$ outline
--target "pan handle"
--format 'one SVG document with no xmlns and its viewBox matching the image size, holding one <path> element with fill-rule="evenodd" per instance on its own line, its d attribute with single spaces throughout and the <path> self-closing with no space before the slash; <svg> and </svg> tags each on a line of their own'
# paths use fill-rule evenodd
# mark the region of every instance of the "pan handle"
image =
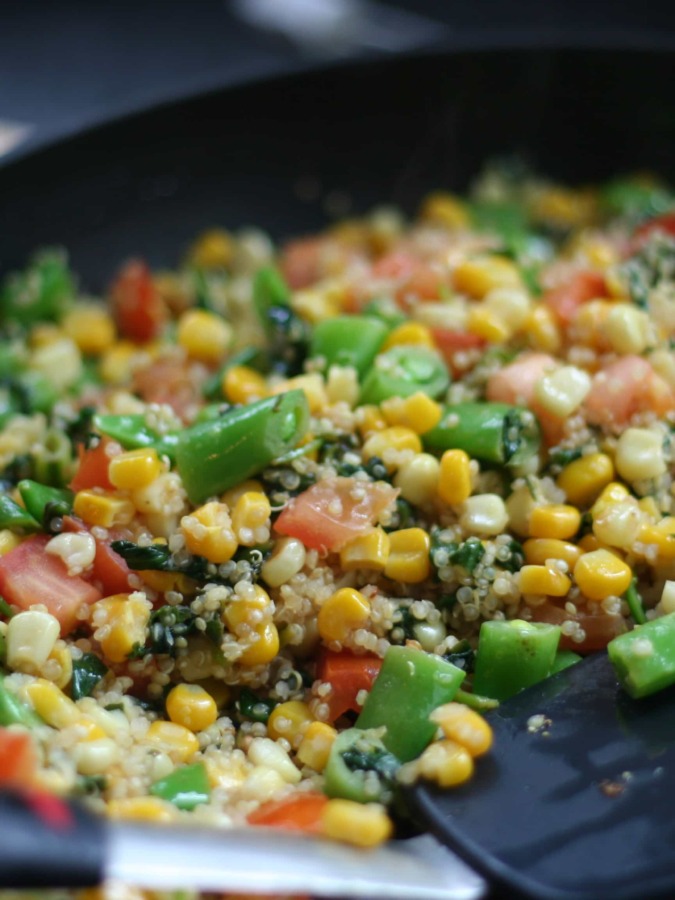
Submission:
<svg viewBox="0 0 675 900">
<path fill-rule="evenodd" d="M 99 885 L 103 877 L 106 842 L 106 828 L 104 820 L 88 812 L 79 805 L 42 792 L 2 790 L 0 794 L 0 888 L 87 887 Z"/>
</svg>

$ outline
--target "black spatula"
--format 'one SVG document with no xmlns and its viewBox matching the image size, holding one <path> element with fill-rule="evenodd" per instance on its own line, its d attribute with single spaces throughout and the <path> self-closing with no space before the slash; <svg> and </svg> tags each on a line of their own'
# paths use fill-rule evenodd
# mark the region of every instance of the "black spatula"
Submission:
<svg viewBox="0 0 675 900">
<path fill-rule="evenodd" d="M 423 828 L 431 831 L 492 883 L 541 900 L 634 900 L 675 896 L 675 688 L 636 702 L 621 692 L 606 655 L 601 654 L 583 661 L 509 700 L 489 716 L 496 735 L 492 753 L 477 762 L 475 777 L 465 787 L 443 792 L 423 784 L 409 791 L 407 799 Z M 151 887 L 197 887 L 226 890 L 302 891 L 318 896 L 406 898 L 410 900 L 474 900 L 484 894 L 487 885 L 429 838 L 398 841 L 376 852 L 363 852 L 289 834 L 267 834 L 261 828 L 237 833 L 104 823 L 52 801 L 0 802 L 4 838 L 0 843 L 0 887 L 90 884 L 108 874 Z"/>
<path fill-rule="evenodd" d="M 409 800 L 421 822 L 489 879 L 543 900 L 636 900 L 675 896 L 675 687 L 643 700 L 632 700 L 620 689 L 606 654 L 598 654 L 517 695 L 488 716 L 495 732 L 494 752 L 478 761 L 474 778 L 459 789 L 444 792 L 423 784 L 412 791 Z"/>
</svg>

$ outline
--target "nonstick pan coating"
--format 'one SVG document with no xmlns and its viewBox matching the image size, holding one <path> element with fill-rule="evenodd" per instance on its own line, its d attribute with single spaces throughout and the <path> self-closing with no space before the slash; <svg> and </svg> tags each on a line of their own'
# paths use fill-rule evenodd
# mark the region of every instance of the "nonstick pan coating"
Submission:
<svg viewBox="0 0 675 900">
<path fill-rule="evenodd" d="M 35 247 L 58 244 L 67 247 L 87 289 L 102 289 L 121 259 L 140 254 L 156 265 L 174 262 L 197 231 L 214 224 L 230 227 L 258 225 L 280 238 L 319 228 L 333 212 L 363 211 L 374 204 L 393 203 L 411 211 L 423 193 L 434 188 L 464 189 L 486 160 L 502 154 L 520 154 L 542 173 L 579 184 L 635 169 L 651 169 L 669 178 L 675 170 L 675 53 L 584 49 L 515 50 L 445 54 L 337 67 L 216 92 L 123 119 L 36 153 L 0 168 L 0 272 L 21 264 Z"/>
</svg>

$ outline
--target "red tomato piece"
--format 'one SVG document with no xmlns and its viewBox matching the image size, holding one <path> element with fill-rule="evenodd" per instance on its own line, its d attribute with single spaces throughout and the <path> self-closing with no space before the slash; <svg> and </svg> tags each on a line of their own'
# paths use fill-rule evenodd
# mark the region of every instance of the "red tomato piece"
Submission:
<svg viewBox="0 0 675 900">
<path fill-rule="evenodd" d="M 96 539 L 96 553 L 90 579 L 100 585 L 105 596 L 121 593 L 127 593 L 130 589 L 128 580 L 131 572 L 125 560 L 113 550 L 111 546 L 104 541 Z M 80 519 L 72 516 L 64 516 L 63 521 L 63 530 L 67 532 L 88 532 L 89 530 Z"/>
<path fill-rule="evenodd" d="M 45 547 L 50 539 L 47 535 L 37 535 L 27 539 L 15 548 L 0 558 L 0 593 L 8 602 L 26 610 L 37 604 L 44 604 L 49 612 L 60 622 L 62 635 L 67 635 L 77 625 L 77 612 L 83 604 L 91 604 L 102 598 L 101 592 L 79 576 L 70 576 L 64 563 L 59 557 L 45 552 Z"/>
<path fill-rule="evenodd" d="M 0 787 L 29 787 L 33 781 L 37 768 L 37 759 L 33 741 L 29 733 L 11 729 L 0 727 Z"/>
<path fill-rule="evenodd" d="M 568 326 L 572 321 L 580 305 L 594 299 L 607 296 L 607 288 L 603 274 L 590 270 L 582 270 L 576 272 L 570 279 L 546 292 L 543 297 L 543 301 L 553 312 L 564 327 Z"/>
<path fill-rule="evenodd" d="M 367 532 L 374 526 L 380 515 L 397 497 L 399 491 L 385 482 L 362 482 L 353 478 L 339 477 L 334 479 L 326 479 L 317 483 L 296 497 L 290 500 L 275 523 L 275 530 L 280 534 L 296 537 L 308 547 L 322 551 L 339 551 L 349 540 Z"/>
<path fill-rule="evenodd" d="M 328 799 L 325 795 L 314 792 L 298 792 L 279 800 L 274 800 L 264 803 L 247 817 L 247 821 L 252 825 L 272 827 L 317 834 L 321 832 L 321 816 Z"/>
<path fill-rule="evenodd" d="M 491 375 L 487 383 L 486 396 L 489 401 L 530 406 L 533 400 L 536 383 L 546 372 L 555 369 L 558 364 L 552 356 L 542 353 L 527 352 L 522 354 L 512 362 Z"/>
<path fill-rule="evenodd" d="M 133 390 L 147 403 L 168 404 L 183 421 L 189 421 L 194 417 L 202 402 L 201 387 L 191 366 L 181 359 L 160 358 L 143 368 L 135 370 L 132 383 Z"/>
<path fill-rule="evenodd" d="M 458 377 L 472 366 L 459 365 L 456 357 L 468 351 L 480 350 L 486 346 L 486 340 L 475 334 L 444 328 L 431 328 L 432 336 L 437 348 L 443 357 L 446 363 L 451 370 L 454 377 Z"/>
<path fill-rule="evenodd" d="M 619 614 L 613 614 L 599 613 L 594 615 L 581 611 L 574 615 L 570 615 L 567 611 L 547 600 L 545 603 L 531 609 L 533 620 L 558 625 L 566 621 L 577 621 L 585 633 L 585 639 L 581 642 L 576 642 L 566 635 L 561 635 L 560 648 L 571 650 L 582 654 L 593 652 L 604 649 L 613 638 L 626 632 L 627 628 L 625 619 Z"/>
<path fill-rule="evenodd" d="M 675 211 L 671 211 L 652 218 L 640 225 L 634 232 L 634 243 L 638 245 L 633 249 L 638 249 L 653 234 L 658 231 L 662 232 L 669 236 L 675 236 Z"/>
<path fill-rule="evenodd" d="M 632 416 L 641 411 L 653 411 L 659 416 L 664 416 L 675 408 L 675 394 L 668 384 L 655 372 L 649 362 L 636 355 L 626 355 L 594 375 L 584 406 L 588 423 L 619 431 L 628 423 Z"/>
<path fill-rule="evenodd" d="M 357 701 L 357 697 L 360 691 L 370 689 L 382 666 L 382 659 L 372 655 L 357 656 L 347 651 L 337 653 L 332 651 L 323 650 L 319 659 L 316 677 L 322 682 L 331 684 L 333 690 L 324 700 L 330 708 L 330 720 L 334 721 L 349 710 L 359 712 L 361 708 Z"/>
<path fill-rule="evenodd" d="M 97 446 L 86 450 L 78 444 L 79 466 L 69 486 L 71 490 L 77 492 L 81 490 L 97 487 L 107 490 L 114 490 L 114 485 L 109 481 L 108 472 L 110 460 L 107 449 L 112 442 L 108 437 L 102 437 Z"/>
<path fill-rule="evenodd" d="M 280 261 L 281 272 L 289 286 L 293 289 L 301 289 L 309 286 L 317 281 L 321 275 L 321 255 L 324 244 L 324 239 L 320 237 L 308 237 L 289 242 L 283 249 Z"/>
<path fill-rule="evenodd" d="M 134 341 L 147 342 L 158 336 L 162 329 L 167 317 L 166 306 L 155 286 L 148 266 L 142 260 L 130 260 L 122 268 L 110 287 L 110 297 L 113 313 L 119 329 L 122 335 Z"/>
</svg>

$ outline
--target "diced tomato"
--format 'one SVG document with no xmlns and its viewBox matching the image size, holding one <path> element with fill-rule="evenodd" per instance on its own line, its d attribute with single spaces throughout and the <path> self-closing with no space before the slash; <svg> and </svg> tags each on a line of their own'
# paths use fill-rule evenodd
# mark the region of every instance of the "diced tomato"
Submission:
<svg viewBox="0 0 675 900">
<path fill-rule="evenodd" d="M 477 335 L 461 331 L 443 328 L 431 328 L 432 334 L 436 346 L 451 370 L 454 377 L 458 377 L 468 370 L 469 366 L 459 364 L 456 357 L 469 351 L 481 350 L 486 344 L 485 339 Z"/>
<path fill-rule="evenodd" d="M 0 558 L 0 593 L 8 602 L 26 610 L 37 604 L 43 604 L 51 614 L 57 618 L 61 626 L 61 635 L 67 635 L 77 624 L 77 612 L 83 604 L 92 604 L 101 598 L 101 592 L 79 576 L 70 576 L 64 563 L 59 557 L 46 552 L 45 547 L 50 539 L 47 535 L 36 535 L 25 540 L 15 548 Z"/>
<path fill-rule="evenodd" d="M 26 788 L 32 784 L 37 768 L 37 759 L 33 741 L 29 733 L 0 727 L 0 787 L 15 787 Z"/>
<path fill-rule="evenodd" d="M 396 295 L 400 304 L 405 307 L 415 300 L 428 301 L 438 301 L 449 287 L 449 278 L 447 274 L 426 263 L 419 262 L 410 275 L 399 288 Z"/>
<path fill-rule="evenodd" d="M 164 301 L 155 286 L 148 266 L 142 260 L 130 260 L 122 268 L 111 285 L 110 297 L 113 314 L 122 335 L 134 341 L 145 342 L 152 340 L 159 335 L 167 318 L 167 311 Z"/>
<path fill-rule="evenodd" d="M 387 254 L 383 256 L 373 264 L 371 272 L 372 276 L 377 279 L 389 279 L 402 282 L 410 278 L 418 265 L 418 260 L 410 253 L 399 250 Z"/>
<path fill-rule="evenodd" d="M 325 795 L 314 792 L 296 792 L 285 798 L 266 802 L 248 816 L 247 821 L 253 825 L 280 828 L 287 830 L 318 834 L 321 830 L 321 816 L 328 799 Z"/>
<path fill-rule="evenodd" d="M 98 487 L 107 490 L 113 490 L 114 486 L 110 481 L 108 475 L 108 469 L 111 457 L 108 455 L 107 448 L 113 442 L 104 436 L 95 447 L 85 450 L 83 446 L 78 444 L 79 465 L 74 477 L 69 485 L 70 489 L 76 492 L 85 489 Z"/>
<path fill-rule="evenodd" d="M 603 275 L 592 270 L 582 270 L 576 272 L 569 280 L 547 291 L 542 298 L 544 303 L 551 309 L 563 326 L 567 327 L 572 321 L 580 305 L 593 299 L 605 297 L 607 293 L 606 283 Z"/>
<path fill-rule="evenodd" d="M 361 710 L 356 698 L 360 691 L 370 689 L 382 666 L 382 658 L 370 655 L 357 656 L 347 651 L 337 653 L 323 649 L 320 654 L 317 670 L 317 679 L 332 686 L 332 692 L 323 700 L 328 704 L 330 711 L 330 720 L 334 721 L 349 710 L 356 712 Z"/>
<path fill-rule="evenodd" d="M 289 242 L 283 249 L 280 260 L 281 271 L 286 281 L 292 289 L 301 289 L 309 286 L 318 280 L 321 275 L 321 254 L 324 243 L 324 239 L 320 237 L 308 237 Z"/>
<path fill-rule="evenodd" d="M 561 635 L 560 648 L 573 650 L 579 653 L 588 653 L 604 649 L 610 641 L 627 630 L 626 621 L 620 614 L 611 614 L 601 613 L 592 615 L 588 613 L 581 611 L 574 615 L 570 615 L 566 610 L 549 601 L 531 609 L 533 620 L 558 625 L 566 621 L 577 621 L 586 635 L 582 642 L 576 642 L 566 635 Z"/>
<path fill-rule="evenodd" d="M 358 481 L 353 478 L 340 477 L 321 481 L 289 501 L 274 525 L 278 533 L 299 538 L 307 547 L 323 551 L 338 551 L 350 540 L 371 530 L 381 514 L 397 497 L 399 491 L 383 481 L 373 483 Z"/>
<path fill-rule="evenodd" d="M 128 592 L 130 588 L 128 580 L 131 572 L 125 560 L 113 550 L 109 543 L 96 538 L 96 553 L 89 580 L 101 586 L 104 596 Z M 90 531 L 82 521 L 73 516 L 64 516 L 63 521 L 63 531 L 68 532 L 88 533 Z M 117 539 L 123 536 L 111 535 L 111 539 Z"/>
<path fill-rule="evenodd" d="M 671 237 L 675 237 L 675 211 L 671 211 L 652 218 L 640 225 L 634 232 L 633 250 L 638 249 L 653 234 L 658 231 L 662 232 Z"/>
<path fill-rule="evenodd" d="M 632 416 L 641 411 L 651 411 L 662 417 L 675 409 L 675 394 L 669 385 L 658 375 L 647 361 L 637 355 L 627 355 L 612 363 L 593 377 L 591 388 L 585 400 L 586 417 L 589 423 L 603 426 L 609 429 L 620 430 L 628 423 Z"/>
<path fill-rule="evenodd" d="M 552 356 L 542 353 L 527 352 L 522 354 L 511 363 L 491 375 L 487 383 L 486 396 L 488 400 L 513 404 L 530 406 L 533 400 L 536 382 L 548 371 L 555 369 L 558 364 Z"/>
<path fill-rule="evenodd" d="M 202 401 L 201 387 L 191 366 L 183 360 L 166 357 L 155 360 L 145 367 L 133 371 L 132 390 L 148 403 L 168 404 L 184 422 L 192 419 L 201 405 Z"/>
</svg>

